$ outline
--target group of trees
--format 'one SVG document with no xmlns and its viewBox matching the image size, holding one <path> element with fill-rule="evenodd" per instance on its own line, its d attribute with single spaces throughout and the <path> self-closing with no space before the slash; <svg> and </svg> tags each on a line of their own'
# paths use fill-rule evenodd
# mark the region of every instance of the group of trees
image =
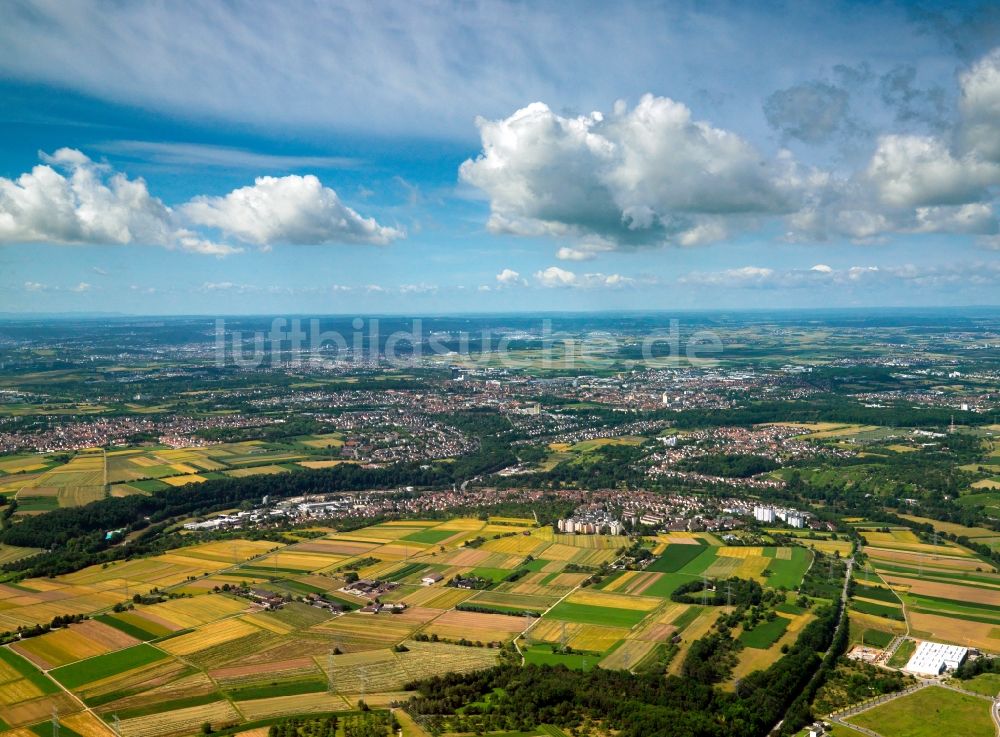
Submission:
<svg viewBox="0 0 1000 737">
<path fill-rule="evenodd" d="M 748 454 L 709 454 L 686 461 L 679 464 L 679 469 L 717 477 L 732 478 L 747 478 L 779 468 L 780 464 L 772 459 L 763 456 Z"/>
<path fill-rule="evenodd" d="M 676 602 L 691 604 L 702 604 L 718 606 L 732 605 L 739 609 L 760 604 L 764 593 L 762 586 L 754 580 L 732 577 L 725 580 L 714 579 L 708 583 L 706 592 L 706 582 L 700 579 L 696 579 L 682 584 L 671 593 L 671 599 Z"/>
</svg>

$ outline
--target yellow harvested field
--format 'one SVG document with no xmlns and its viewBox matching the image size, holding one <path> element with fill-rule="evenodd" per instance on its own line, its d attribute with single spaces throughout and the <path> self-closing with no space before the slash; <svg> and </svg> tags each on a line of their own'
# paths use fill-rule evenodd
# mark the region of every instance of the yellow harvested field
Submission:
<svg viewBox="0 0 1000 737">
<path fill-rule="evenodd" d="M 208 480 L 205 477 L 197 474 L 188 474 L 190 475 L 176 476 L 170 476 L 159 479 L 171 486 L 177 487 L 192 483 L 202 483 Z"/>
<path fill-rule="evenodd" d="M 115 734 L 111 728 L 91 712 L 83 711 L 71 715 L 60 717 L 60 721 L 67 727 L 71 729 L 82 737 L 115 737 Z"/>
<path fill-rule="evenodd" d="M 544 551 L 551 543 L 534 536 L 517 535 L 496 540 L 490 540 L 483 544 L 482 549 L 490 551 L 521 555 L 522 556 L 531 555 L 535 557 L 542 557 Z"/>
<path fill-rule="evenodd" d="M 132 737 L 167 737 L 173 735 L 196 734 L 204 722 L 209 722 L 216 728 L 240 722 L 240 715 L 229 701 L 219 701 L 204 705 L 172 710 L 149 715 L 121 720 L 121 732 Z"/>
<path fill-rule="evenodd" d="M 135 612 L 154 621 L 162 621 L 172 626 L 174 630 L 192 628 L 246 611 L 248 607 L 247 601 L 216 594 L 211 594 L 192 598 L 183 598 L 143 607 L 137 607 Z"/>
<path fill-rule="evenodd" d="M 456 641 L 465 638 L 483 642 L 508 640 L 514 633 L 522 632 L 528 623 L 521 618 L 504 615 L 449 610 L 425 626 L 422 631 L 428 634 L 437 634 L 443 638 Z"/>
<path fill-rule="evenodd" d="M 408 594 L 403 600 L 412 605 L 418 605 L 436 609 L 449 609 L 473 596 L 477 592 L 455 588 L 438 588 L 426 587 L 413 594 Z M 421 595 L 426 593 L 426 597 Z"/>
<path fill-rule="evenodd" d="M 989 529 L 981 527 L 968 527 L 960 524 L 949 522 L 945 522 L 928 518 L 903 514 L 902 518 L 921 524 L 931 524 L 935 529 L 945 533 L 968 537 L 971 539 L 982 537 L 994 537 L 997 533 Z"/>
<path fill-rule="evenodd" d="M 160 648 L 171 654 L 182 656 L 187 655 L 259 632 L 260 629 L 244 619 L 229 618 L 202 626 L 190 633 L 169 639 L 160 644 Z"/>
<path fill-rule="evenodd" d="M 138 644 L 138 640 L 114 628 L 93 620 L 88 620 L 49 632 L 40 636 L 23 640 L 11 646 L 15 650 L 45 670 L 86 658 Z"/>
<path fill-rule="evenodd" d="M 281 466 L 273 464 L 257 466 L 246 468 L 241 468 L 223 472 L 228 476 L 235 478 L 241 478 L 259 475 L 275 475 L 289 472 L 289 470 Z"/>
<path fill-rule="evenodd" d="M 617 648 L 601 660 L 598 665 L 603 668 L 613 670 L 631 669 L 652 651 L 656 647 L 657 643 L 653 641 L 634 639 L 628 639 Z"/>
<path fill-rule="evenodd" d="M 569 545 L 577 548 L 611 550 L 615 550 L 627 546 L 627 540 L 619 536 L 597 535 L 582 535 L 556 534 L 553 541 L 558 544 Z"/>
<path fill-rule="evenodd" d="M 594 590 L 585 589 L 573 592 L 565 601 L 577 604 L 644 611 L 651 611 L 661 604 L 662 600 L 658 598 L 627 595 Z"/>
<path fill-rule="evenodd" d="M 759 557 L 763 556 L 763 548 L 752 546 L 728 546 L 717 549 L 716 557 L 732 557 L 736 558 Z M 777 549 L 780 552 L 785 549 Z M 791 549 L 787 549 L 789 553 Z"/>
<path fill-rule="evenodd" d="M 239 709 L 249 721 L 285 715 L 319 713 L 333 711 L 343 711 L 347 702 L 340 696 L 327 693 L 313 693 L 300 695 L 284 696 L 248 701 L 236 702 Z"/>
<path fill-rule="evenodd" d="M 979 648 L 989 653 L 1000 654 L 1000 627 L 994 624 L 983 623 L 954 619 L 942 616 L 912 612 L 907 612 L 911 625 L 911 634 L 918 637 L 962 646 Z"/>
<path fill-rule="evenodd" d="M 567 562 L 571 560 L 580 552 L 578 548 L 568 545 L 555 543 L 551 545 L 545 551 L 544 556 L 546 560 L 563 561 Z"/>
<path fill-rule="evenodd" d="M 920 553 L 869 547 L 865 547 L 862 551 L 874 561 L 883 560 L 883 561 L 904 563 L 908 565 L 922 565 L 927 568 L 934 568 L 944 570 L 950 569 L 974 571 L 978 568 L 986 568 L 985 564 L 978 559 L 955 557 L 948 555 L 931 555 Z"/>
<path fill-rule="evenodd" d="M 595 652 L 603 652 L 630 633 L 627 628 L 610 627 L 588 624 L 559 621 L 561 620 L 545 619 L 537 620 L 537 624 L 528 631 L 527 638 L 534 642 L 543 642 L 560 643 L 565 635 L 567 644 L 574 649 Z"/>
<path fill-rule="evenodd" d="M 838 540 L 822 539 L 812 540 L 802 540 L 809 547 L 815 548 L 818 551 L 827 554 L 839 553 L 843 557 L 850 553 L 853 544 L 848 540 Z"/>
<path fill-rule="evenodd" d="M 195 558 L 226 563 L 231 563 L 235 560 L 241 561 L 261 555 L 274 549 L 278 544 L 273 542 L 262 540 L 257 541 L 240 539 L 235 540 L 215 541 L 178 549 L 178 552 L 187 558 Z"/>
<path fill-rule="evenodd" d="M 887 533 L 875 531 L 863 530 L 859 534 L 867 541 L 867 545 L 875 548 L 934 554 L 958 556 L 967 556 L 971 555 L 968 551 L 947 541 L 942 541 L 942 544 L 937 546 L 922 542 L 909 530 L 895 530 Z"/>
<path fill-rule="evenodd" d="M 882 578 L 892 587 L 914 594 L 945 598 L 959 602 L 968 602 L 992 605 L 996 605 L 1000 600 L 1000 589 L 950 584 L 923 579 L 906 577 L 889 574 L 882 574 Z"/>
<path fill-rule="evenodd" d="M 345 652 L 349 652 L 393 645 L 409 637 L 415 627 L 409 623 L 397 620 L 397 615 L 375 615 L 354 612 L 338 617 L 313 627 L 311 631 L 322 633 L 331 636 L 331 643 Z M 372 620 L 378 618 L 377 622 Z"/>
<path fill-rule="evenodd" d="M 301 461 L 296 464 L 309 469 L 318 469 L 334 467 L 345 462 L 341 460 L 323 460 L 321 461 Z"/>
</svg>

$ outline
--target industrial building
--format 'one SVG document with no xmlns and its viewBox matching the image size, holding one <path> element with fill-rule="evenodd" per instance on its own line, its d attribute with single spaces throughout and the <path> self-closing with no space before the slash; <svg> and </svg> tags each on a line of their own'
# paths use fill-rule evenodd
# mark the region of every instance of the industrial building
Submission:
<svg viewBox="0 0 1000 737">
<path fill-rule="evenodd" d="M 921 641 L 903 670 L 910 673 L 926 676 L 937 676 L 948 670 L 958 669 L 968 654 L 968 648 L 931 642 Z"/>
</svg>

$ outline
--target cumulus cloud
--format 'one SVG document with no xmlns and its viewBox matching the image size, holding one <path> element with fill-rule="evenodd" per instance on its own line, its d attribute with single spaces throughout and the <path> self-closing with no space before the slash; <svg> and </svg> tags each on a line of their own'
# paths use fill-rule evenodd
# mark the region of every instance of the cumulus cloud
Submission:
<svg viewBox="0 0 1000 737">
<path fill-rule="evenodd" d="M 596 251 L 583 248 L 561 247 L 557 251 L 556 256 L 559 260 L 574 261 L 587 261 L 596 258 Z"/>
<path fill-rule="evenodd" d="M 379 225 L 373 218 L 365 218 L 343 203 L 335 191 L 322 185 L 318 178 L 312 175 L 290 175 L 283 177 L 258 177 L 253 185 L 234 190 L 224 197 L 197 197 L 183 207 L 184 214 L 195 224 L 215 228 L 226 234 L 261 247 L 269 247 L 275 244 L 298 244 L 319 245 L 345 243 L 385 245 L 402 236 L 402 232 L 394 228 Z"/>
<path fill-rule="evenodd" d="M 593 273 L 579 274 L 554 266 L 538 271 L 533 275 L 539 286 L 548 288 L 619 288 L 633 284 L 636 280 L 617 274 L 608 275 L 601 273 Z"/>
<path fill-rule="evenodd" d="M 727 231 L 723 223 L 727 218 L 787 212 L 794 209 L 794 191 L 787 186 L 787 162 L 767 161 L 746 141 L 730 132 L 693 119 L 688 107 L 671 99 L 646 95 L 633 110 L 619 102 L 609 116 L 599 112 L 573 118 L 560 115 L 538 101 L 501 120 L 477 120 L 484 149 L 479 157 L 462 163 L 460 177 L 488 194 L 491 210 L 488 226 L 493 231 L 533 236 L 545 235 L 578 240 L 579 244 L 562 252 L 564 260 L 577 260 L 596 251 L 667 243 L 696 244 L 718 239 Z"/>
<path fill-rule="evenodd" d="M 961 76 L 961 108 L 964 118 L 963 139 L 967 149 L 991 162 L 1000 163 L 1000 47 L 975 64 Z"/>
<path fill-rule="evenodd" d="M 505 268 L 496 275 L 496 280 L 500 286 L 514 286 L 527 284 L 521 276 L 519 272 L 509 268 Z"/>
<path fill-rule="evenodd" d="M 131 179 L 75 149 L 62 148 L 50 155 L 40 154 L 43 162 L 15 179 L 0 178 L 0 244 L 49 243 L 67 245 L 153 245 L 193 253 L 223 257 L 242 252 L 244 247 L 218 241 L 195 229 L 199 226 L 214 228 L 245 243 L 265 248 L 278 243 L 314 244 L 353 243 L 385 244 L 402 236 L 402 231 L 379 225 L 373 218 L 365 218 L 341 202 L 335 191 L 322 185 L 315 176 L 260 177 L 253 186 L 237 189 L 223 197 L 199 197 L 175 210 L 150 194 L 144 179 Z"/>
<path fill-rule="evenodd" d="M 151 196 L 143 179 L 132 180 L 92 161 L 79 150 L 61 148 L 51 155 L 41 155 L 44 162 L 16 179 L 0 178 L 0 243 L 24 243 L 47 242 L 63 244 L 117 244 L 140 243 L 168 245 L 173 237 L 170 210 L 158 199 Z"/>
<path fill-rule="evenodd" d="M 618 102 L 611 112 L 568 117 L 537 101 L 500 120 L 477 119 L 483 151 L 460 167 L 460 179 L 487 194 L 490 231 L 556 240 L 559 261 L 588 261 L 607 251 L 666 245 L 693 247 L 723 241 L 776 221 L 783 223 L 786 241 L 813 242 L 835 238 L 873 245 L 903 234 L 947 233 L 972 235 L 991 246 L 999 230 L 994 204 L 1000 185 L 1000 48 L 971 66 L 960 78 L 960 118 L 947 127 L 942 120 L 948 94 L 939 87 L 919 87 L 913 67 L 898 66 L 878 77 L 866 69 L 837 68 L 837 82 L 804 82 L 773 93 L 764 104 L 768 121 L 786 137 L 819 144 L 839 134 L 852 134 L 853 166 L 821 168 L 803 167 L 787 149 L 765 156 L 735 133 L 696 119 L 685 104 L 648 94 L 632 109 Z M 905 129 L 868 139 L 868 128 L 852 120 L 849 86 L 863 85 Z"/>
<path fill-rule="evenodd" d="M 866 174 L 873 183 L 883 203 L 897 207 L 915 207 L 941 205 L 958 205 L 985 198 L 989 185 L 1000 180 L 1000 168 L 971 155 L 956 158 L 942 141 L 934 137 L 907 135 L 888 135 L 881 138 L 869 164 Z"/>
</svg>

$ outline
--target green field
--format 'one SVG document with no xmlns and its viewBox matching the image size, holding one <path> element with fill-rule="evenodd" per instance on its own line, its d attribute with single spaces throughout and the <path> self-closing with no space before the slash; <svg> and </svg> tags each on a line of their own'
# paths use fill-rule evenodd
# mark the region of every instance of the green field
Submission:
<svg viewBox="0 0 1000 737">
<path fill-rule="evenodd" d="M 930 686 L 851 717 L 847 721 L 874 731 L 886 737 L 942 737 L 946 735 L 957 737 L 994 737 L 995 729 L 990 716 L 990 701 L 934 686 Z"/>
<path fill-rule="evenodd" d="M 909 660 L 912 656 L 916 649 L 917 645 L 916 641 L 909 639 L 902 642 L 888 662 L 889 667 L 900 668 L 906 665 Z"/>
<path fill-rule="evenodd" d="M 705 546 L 684 544 L 669 544 L 663 554 L 645 569 L 652 572 L 673 573 L 678 571 L 706 551 Z"/>
<path fill-rule="evenodd" d="M 894 607 L 888 605 L 865 601 L 853 600 L 850 605 L 853 610 L 860 612 L 880 616 L 900 621 L 904 621 L 904 617 L 902 608 L 898 606 Z"/>
<path fill-rule="evenodd" d="M 863 639 L 865 644 L 881 648 L 888 646 L 895 637 L 891 632 L 885 632 L 880 630 L 866 629 L 863 633 Z"/>
<path fill-rule="evenodd" d="M 141 644 L 132 647 L 98 656 L 54 669 L 50 672 L 53 677 L 69 689 L 76 688 L 86 684 L 167 658 L 167 654 L 149 644 Z"/>
<path fill-rule="evenodd" d="M 992 698 L 1000 694 L 1000 673 L 984 673 L 970 679 L 964 680 L 957 680 L 955 685 L 960 688 L 982 694 Z"/>
<path fill-rule="evenodd" d="M 546 614 L 546 619 L 555 619 L 572 622 L 601 625 L 615 627 L 631 627 L 642 621 L 648 613 L 643 611 L 596 606 L 563 601 L 556 606 Z"/>
<path fill-rule="evenodd" d="M 526 662 L 539 665 L 562 665 L 575 670 L 590 670 L 596 667 L 600 657 L 594 654 L 572 653 L 574 654 L 554 653 L 549 645 L 536 644 L 522 650 Z"/>
<path fill-rule="evenodd" d="M 789 620 L 778 615 L 774 620 L 762 622 L 753 629 L 740 634 L 739 640 L 748 647 L 759 649 L 767 649 L 783 635 L 789 624 Z"/>
<path fill-rule="evenodd" d="M 791 559 L 787 560 L 775 558 L 771 561 L 766 570 L 768 574 L 768 585 L 776 588 L 797 589 L 800 585 L 805 574 L 809 567 L 812 560 L 812 552 L 805 548 L 796 546 L 791 548 Z"/>
<path fill-rule="evenodd" d="M 28 681 L 39 689 L 44 694 L 51 694 L 60 692 L 58 686 L 47 677 L 32 663 L 6 647 L 0 647 L 0 661 L 11 667 Z"/>
<path fill-rule="evenodd" d="M 863 598 L 886 602 L 897 605 L 899 604 L 899 600 L 895 594 L 890 589 L 874 586 L 869 586 L 858 583 L 854 584 L 854 595 Z"/>
</svg>

